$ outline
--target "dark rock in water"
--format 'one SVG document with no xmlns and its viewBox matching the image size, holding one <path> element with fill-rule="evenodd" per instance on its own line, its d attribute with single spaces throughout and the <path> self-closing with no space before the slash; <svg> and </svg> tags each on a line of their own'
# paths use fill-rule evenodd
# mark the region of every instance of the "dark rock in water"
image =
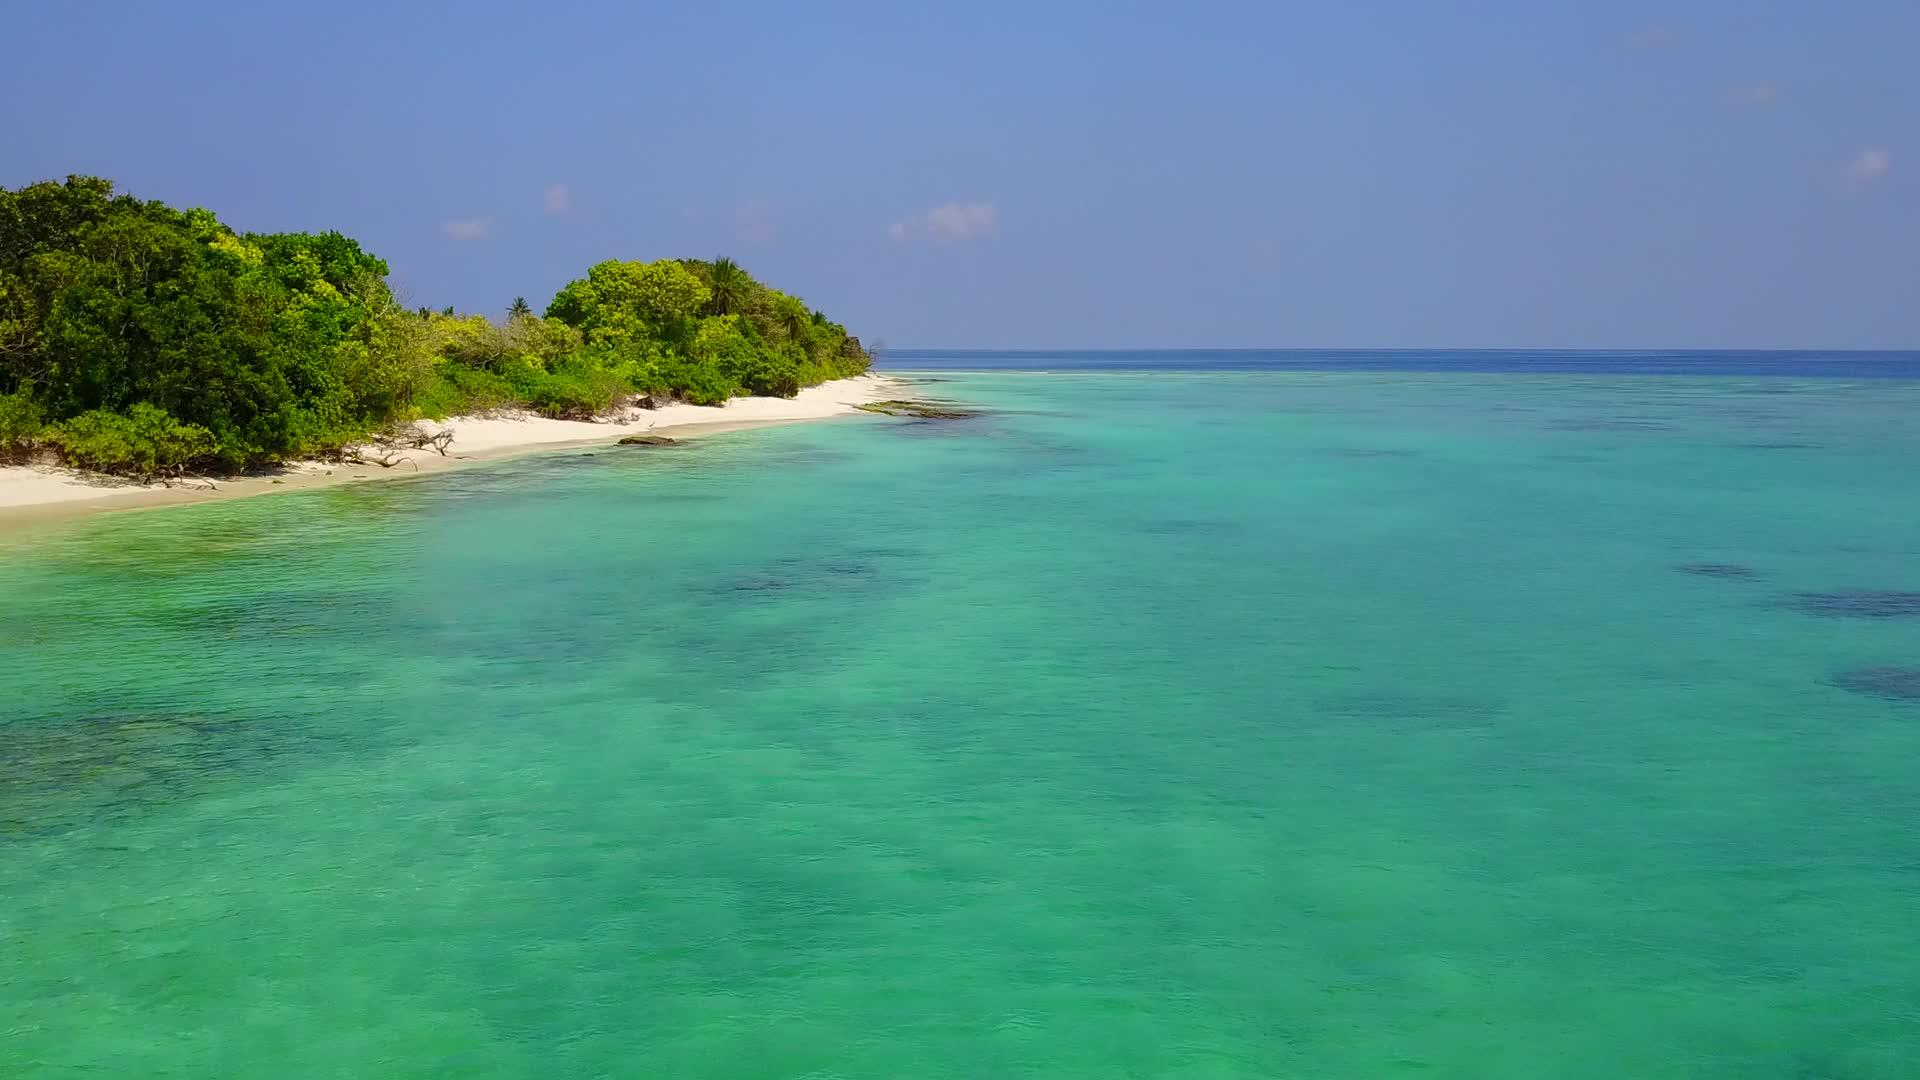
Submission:
<svg viewBox="0 0 1920 1080">
<path fill-rule="evenodd" d="M 855 406 L 862 411 L 892 416 L 901 416 L 922 419 L 969 419 L 977 414 L 942 405 L 913 401 L 888 399 Z"/>
<path fill-rule="evenodd" d="M 617 445 L 664 446 L 678 445 L 679 440 L 664 436 L 654 435 L 632 435 L 619 439 Z"/>
<path fill-rule="evenodd" d="M 1697 576 L 1727 579 L 1752 579 L 1759 576 L 1757 571 L 1750 567 L 1738 564 L 1724 563 L 1691 563 L 1678 565 L 1674 568 L 1679 572 Z"/>
<path fill-rule="evenodd" d="M 1842 590 L 1830 592 L 1811 592 L 1795 594 L 1791 603 L 1801 612 L 1819 617 L 1877 619 L 1920 618 L 1920 591 Z"/>
<path fill-rule="evenodd" d="M 1920 667 L 1883 666 L 1850 670 L 1838 673 L 1831 680 L 1833 685 L 1844 690 L 1888 700 L 1920 702 Z"/>
</svg>

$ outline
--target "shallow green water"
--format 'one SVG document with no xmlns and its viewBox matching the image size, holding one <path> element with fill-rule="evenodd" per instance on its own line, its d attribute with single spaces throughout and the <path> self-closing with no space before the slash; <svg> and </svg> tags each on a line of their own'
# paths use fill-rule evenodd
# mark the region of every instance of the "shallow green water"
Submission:
<svg viewBox="0 0 1920 1080">
<path fill-rule="evenodd" d="M 225 1077 L 1710 1077 L 1874 1080 L 1915 1075 L 1920 1040 L 1920 702 L 1848 688 L 1845 672 L 1920 663 L 1920 617 L 1795 599 L 1802 592 L 1920 590 L 1920 384 L 1807 380 L 1284 374 L 957 376 L 926 389 L 998 409 L 982 421 L 946 425 L 870 419 L 742 433 L 667 451 L 546 456 L 448 476 L 96 519 L 0 558 L 6 684 L 0 715 L 0 1077 Z M 1692 563 L 1739 564 L 1750 577 L 1681 573 Z"/>
</svg>

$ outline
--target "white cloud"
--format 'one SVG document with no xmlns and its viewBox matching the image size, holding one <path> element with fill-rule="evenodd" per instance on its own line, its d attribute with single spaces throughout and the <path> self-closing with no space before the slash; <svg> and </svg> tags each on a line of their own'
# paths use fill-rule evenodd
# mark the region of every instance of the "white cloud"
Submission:
<svg viewBox="0 0 1920 1080">
<path fill-rule="evenodd" d="M 1864 150 L 1846 166 L 1845 174 L 1849 179 L 1860 182 L 1871 181 L 1887 174 L 1891 167 L 1891 154 L 1884 148 L 1869 148 Z"/>
<path fill-rule="evenodd" d="M 1779 99 L 1780 93 L 1778 87 L 1768 84 L 1754 84 L 1731 89 L 1726 96 L 1730 104 L 1740 107 L 1763 107 L 1773 104 Z"/>
<path fill-rule="evenodd" d="M 549 215 L 565 215 L 573 209 L 573 194 L 568 184 L 556 183 L 544 188 L 543 201 L 544 212 Z"/>
<path fill-rule="evenodd" d="M 889 226 L 889 234 L 895 241 L 906 241 L 921 235 L 943 240 L 963 240 L 991 233 L 996 226 L 997 210 L 991 203 L 977 202 L 968 203 L 948 202 Z"/>
<path fill-rule="evenodd" d="M 956 238 L 963 238 L 977 233 L 991 231 L 995 223 L 996 211 L 992 204 L 978 203 L 965 204 L 950 203 L 931 209 L 927 215 L 927 223 L 930 230 L 936 233 Z"/>
<path fill-rule="evenodd" d="M 484 239 L 489 233 L 492 221 L 486 218 L 451 219 L 443 225 L 443 231 L 450 239 L 465 241 Z"/>
</svg>

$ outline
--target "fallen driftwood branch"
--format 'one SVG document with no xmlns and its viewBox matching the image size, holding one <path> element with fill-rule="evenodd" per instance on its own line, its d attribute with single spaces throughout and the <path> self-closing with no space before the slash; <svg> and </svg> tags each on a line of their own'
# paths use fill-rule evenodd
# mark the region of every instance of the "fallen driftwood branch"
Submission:
<svg viewBox="0 0 1920 1080">
<path fill-rule="evenodd" d="M 410 427 L 394 429 L 376 434 L 373 444 L 387 451 L 406 449 L 420 450 L 431 449 L 446 457 L 448 448 L 454 440 L 454 432 L 450 429 L 432 432 Z"/>
<path fill-rule="evenodd" d="M 369 456 L 365 453 L 357 451 L 346 458 L 347 462 L 357 464 L 371 464 L 390 469 L 403 462 L 412 465 L 416 472 L 419 467 L 412 457 L 399 454 L 397 450 L 390 449 L 377 456 Z"/>
<path fill-rule="evenodd" d="M 373 435 L 370 445 L 347 448 L 341 452 L 340 459 L 344 464 L 377 465 L 385 469 L 391 469 L 403 463 L 410 465 L 417 472 L 419 467 L 417 461 L 405 451 L 430 449 L 444 457 L 455 439 L 452 429 L 430 432 L 415 426 L 389 428 Z"/>
<path fill-rule="evenodd" d="M 169 488 L 179 487 L 192 490 L 204 490 L 217 491 L 218 487 L 213 481 L 204 477 L 190 477 L 182 475 L 155 477 L 162 486 Z"/>
</svg>

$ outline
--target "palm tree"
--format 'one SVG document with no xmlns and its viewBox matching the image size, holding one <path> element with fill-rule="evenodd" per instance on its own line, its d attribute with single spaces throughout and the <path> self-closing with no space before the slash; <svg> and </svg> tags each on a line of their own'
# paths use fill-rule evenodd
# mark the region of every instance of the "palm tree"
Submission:
<svg viewBox="0 0 1920 1080">
<path fill-rule="evenodd" d="M 512 320 L 531 317 L 533 313 L 525 298 L 517 296 L 513 301 L 508 312 L 508 320 Z"/>
<path fill-rule="evenodd" d="M 804 341 L 812 322 L 812 317 L 803 303 L 793 297 L 774 292 L 772 296 L 772 305 L 773 324 L 783 331 L 789 340 Z"/>
<path fill-rule="evenodd" d="M 711 265 L 709 274 L 711 294 L 709 306 L 712 313 L 721 315 L 739 312 L 744 307 L 749 297 L 752 282 L 750 276 L 730 258 L 718 257 Z"/>
</svg>

